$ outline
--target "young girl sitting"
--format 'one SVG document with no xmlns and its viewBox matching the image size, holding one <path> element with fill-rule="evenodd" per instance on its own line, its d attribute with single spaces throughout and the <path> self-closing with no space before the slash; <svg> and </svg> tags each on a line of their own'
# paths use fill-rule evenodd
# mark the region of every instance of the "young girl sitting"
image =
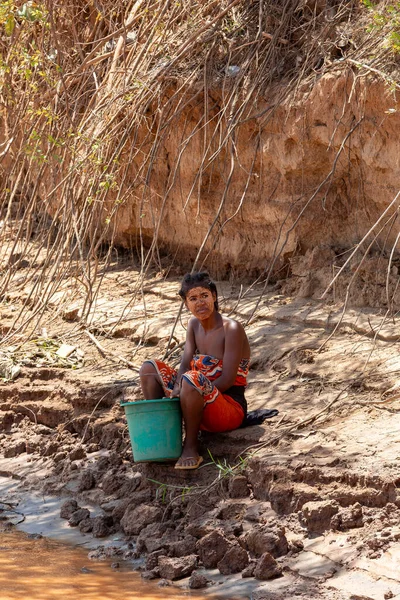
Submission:
<svg viewBox="0 0 400 600">
<path fill-rule="evenodd" d="M 221 315 L 218 310 L 218 298 L 216 286 L 207 273 L 199 272 L 185 275 L 179 293 L 193 317 L 189 321 L 182 360 L 178 372 L 159 360 L 150 360 L 143 363 L 140 373 L 142 390 L 145 399 L 155 399 L 163 397 L 179 397 L 185 426 L 185 437 L 182 453 L 175 466 L 176 469 L 195 469 L 204 461 L 198 451 L 198 431 L 223 432 L 239 428 L 246 416 L 247 408 L 244 392 L 246 385 L 250 359 L 250 349 L 248 339 L 242 325 L 233 319 Z"/>
</svg>

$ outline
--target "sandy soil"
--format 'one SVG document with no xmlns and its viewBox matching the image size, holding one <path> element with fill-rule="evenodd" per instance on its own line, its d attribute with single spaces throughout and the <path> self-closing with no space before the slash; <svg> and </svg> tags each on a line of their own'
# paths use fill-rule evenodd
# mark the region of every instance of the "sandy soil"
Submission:
<svg viewBox="0 0 400 600">
<path fill-rule="evenodd" d="M 131 299 L 138 273 L 130 268 L 110 270 L 85 328 L 79 322 L 80 298 L 64 296 L 60 313 L 38 328 L 36 338 L 2 349 L 3 373 L 16 377 L 0 384 L 1 460 L 3 516 L 16 523 L 10 510 L 28 514 L 26 493 L 59 500 L 52 514 L 53 529 L 79 532 L 94 550 L 93 559 L 113 553 L 135 562 L 145 578 L 172 579 L 177 586 L 202 585 L 216 595 L 213 579 L 226 582 L 217 588 L 221 597 L 284 598 L 383 598 L 400 597 L 400 564 L 399 425 L 400 388 L 397 383 L 399 369 L 397 324 L 385 323 L 377 310 L 348 311 L 342 319 L 339 307 L 268 292 L 247 328 L 252 350 L 252 367 L 247 394 L 249 408 L 277 408 L 280 414 L 263 424 L 220 435 L 202 434 L 201 447 L 206 464 L 196 472 L 177 472 L 168 464 L 134 463 L 121 402 L 140 398 L 137 371 L 144 358 L 164 356 L 178 311 L 178 279 L 154 275 L 145 282 L 143 301 Z M 238 301 L 239 289 L 229 283 L 220 283 L 221 309 L 246 323 L 259 297 L 257 287 Z M 23 297 L 15 292 L 0 309 L 3 334 L 11 326 Z M 178 364 L 188 316 L 184 312 L 176 325 L 169 361 Z M 209 562 L 209 547 L 219 550 Z M 118 548 L 110 541 L 118 536 Z"/>
</svg>

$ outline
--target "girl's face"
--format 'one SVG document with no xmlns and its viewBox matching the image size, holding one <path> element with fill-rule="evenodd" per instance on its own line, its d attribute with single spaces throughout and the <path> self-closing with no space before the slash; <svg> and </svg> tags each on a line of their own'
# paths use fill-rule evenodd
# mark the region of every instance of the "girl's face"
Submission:
<svg viewBox="0 0 400 600">
<path fill-rule="evenodd" d="M 216 301 L 216 297 L 215 293 L 208 289 L 203 287 L 194 287 L 189 290 L 186 295 L 185 304 L 189 311 L 199 320 L 204 320 L 210 317 L 215 310 L 214 302 Z"/>
</svg>

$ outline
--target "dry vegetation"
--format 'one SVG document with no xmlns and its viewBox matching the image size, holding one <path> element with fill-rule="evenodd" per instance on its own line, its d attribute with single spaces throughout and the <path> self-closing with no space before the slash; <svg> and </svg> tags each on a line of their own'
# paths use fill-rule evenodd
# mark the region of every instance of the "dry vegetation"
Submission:
<svg viewBox="0 0 400 600">
<path fill-rule="evenodd" d="M 161 257 L 157 229 L 168 206 L 170 191 L 178 184 L 179 164 L 193 134 L 204 132 L 203 155 L 191 193 L 201 205 L 202 199 L 197 190 L 203 176 L 227 161 L 232 175 L 240 160 L 235 150 L 235 139 L 242 124 L 253 120 L 256 128 L 264 127 L 278 102 L 308 88 L 317 77 L 329 71 L 352 68 L 356 73 L 381 77 L 397 89 L 400 9 L 397 3 L 350 0 L 259 0 L 252 2 L 241 0 L 111 1 L 107 0 L 86 2 L 78 0 L 29 2 L 7 0 L 0 3 L 0 185 L 0 296 L 5 302 L 11 291 L 26 290 L 23 307 L 16 314 L 13 331 L 25 331 L 28 324 L 34 328 L 49 308 L 49 301 L 56 298 L 59 311 L 65 298 L 78 293 L 86 296 L 82 319 L 86 321 L 102 284 L 105 269 L 120 258 L 113 242 L 116 225 L 124 207 L 134 204 L 137 216 L 137 232 L 125 244 L 137 259 L 144 276 L 152 266 L 165 267 Z M 197 108 L 197 127 L 182 140 L 177 162 L 171 165 L 168 178 L 163 185 L 161 211 L 155 215 L 151 237 L 141 227 L 142 206 L 151 200 L 150 183 L 157 175 L 157 163 L 162 157 L 163 142 L 189 103 Z M 194 269 L 205 261 L 225 223 L 217 223 L 231 182 L 229 176 L 215 218 L 199 250 Z M 283 245 L 279 246 L 274 259 L 261 270 L 266 286 Z M 272 98 L 262 115 L 257 110 L 257 98 Z M 384 222 L 390 227 L 397 217 L 397 203 Z M 130 306 L 142 288 L 143 278 L 136 286 Z M 60 291 L 68 280 L 68 294 Z M 168 257 L 169 269 L 176 257 Z"/>
</svg>

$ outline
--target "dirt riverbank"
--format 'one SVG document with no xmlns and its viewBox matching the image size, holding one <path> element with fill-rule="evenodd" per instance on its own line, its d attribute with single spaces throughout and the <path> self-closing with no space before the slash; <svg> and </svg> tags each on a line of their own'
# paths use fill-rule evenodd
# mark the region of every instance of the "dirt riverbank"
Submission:
<svg viewBox="0 0 400 600">
<path fill-rule="evenodd" d="M 146 282 L 143 302 L 126 311 L 130 292 L 138 274 L 130 270 L 109 272 L 86 330 L 76 320 L 81 309 L 78 297 L 30 341 L 3 349 L 2 360 L 4 381 L 0 387 L 1 450 L 0 471 L 3 478 L 2 513 L 10 522 L 19 520 L 11 510 L 23 513 L 23 497 L 26 492 L 59 499 L 53 518 L 63 530 L 76 531 L 90 542 L 90 555 L 94 560 L 110 554 L 133 562 L 144 578 L 158 579 L 182 586 L 201 587 L 218 596 L 276 600 L 292 598 L 367 599 L 400 598 L 400 540 L 399 450 L 398 333 L 396 325 L 384 323 L 378 311 L 349 311 L 342 320 L 339 308 L 282 296 L 271 291 L 247 329 L 252 348 L 252 367 L 247 396 L 250 408 L 277 408 L 280 414 L 261 425 L 223 434 L 202 436 L 201 448 L 206 464 L 194 472 L 175 471 L 172 464 L 134 464 L 121 402 L 140 397 L 136 372 L 144 357 L 163 357 L 177 313 L 177 280 L 155 276 Z M 245 321 L 257 303 L 258 288 L 238 302 L 238 289 L 227 283 L 220 285 L 222 311 Z M 179 361 L 187 316 L 182 316 L 175 330 L 169 361 Z M 2 308 L 3 335 L 23 299 L 15 293 Z M 340 321 L 335 337 L 329 336 Z"/>
</svg>

